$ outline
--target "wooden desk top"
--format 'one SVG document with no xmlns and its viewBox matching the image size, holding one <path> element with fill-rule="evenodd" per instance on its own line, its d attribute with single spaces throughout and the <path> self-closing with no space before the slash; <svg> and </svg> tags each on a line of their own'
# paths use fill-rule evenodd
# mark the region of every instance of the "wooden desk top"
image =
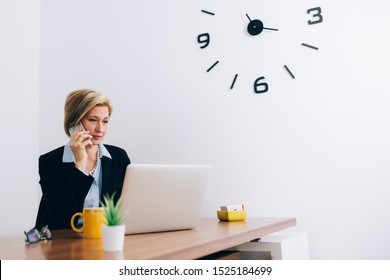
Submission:
<svg viewBox="0 0 390 280">
<path fill-rule="evenodd" d="M 53 231 L 53 241 L 43 241 L 33 244 L 24 244 L 24 234 L 12 236 L 0 237 L 0 259 L 58 259 L 62 260 L 71 259 L 139 259 L 143 260 L 150 259 L 177 259 L 196 259 L 252 240 L 296 225 L 296 218 L 248 218 L 244 221 L 234 222 L 220 222 L 215 218 L 202 218 L 197 229 L 177 231 L 131 235 L 126 235 L 124 248 L 123 252 L 103 252 L 102 239 L 86 239 L 70 230 Z"/>
</svg>

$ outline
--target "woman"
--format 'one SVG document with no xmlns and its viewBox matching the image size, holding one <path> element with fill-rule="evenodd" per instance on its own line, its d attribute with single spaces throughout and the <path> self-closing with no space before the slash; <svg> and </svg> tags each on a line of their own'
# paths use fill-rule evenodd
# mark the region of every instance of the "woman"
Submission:
<svg viewBox="0 0 390 280">
<path fill-rule="evenodd" d="M 39 229 L 47 225 L 51 230 L 70 228 L 70 221 L 73 214 L 82 211 L 84 207 L 99 207 L 99 203 L 103 196 L 107 194 L 111 196 L 114 192 L 117 201 L 121 193 L 124 177 L 127 165 L 131 162 L 125 150 L 111 145 L 103 145 L 102 141 L 107 131 L 109 119 L 112 112 L 112 107 L 107 97 L 96 91 L 88 89 L 82 89 L 71 92 L 67 97 L 65 104 L 64 129 L 70 140 L 67 144 L 41 156 L 39 162 L 40 183 L 42 191 L 42 197 L 39 207 L 35 228 Z"/>
</svg>

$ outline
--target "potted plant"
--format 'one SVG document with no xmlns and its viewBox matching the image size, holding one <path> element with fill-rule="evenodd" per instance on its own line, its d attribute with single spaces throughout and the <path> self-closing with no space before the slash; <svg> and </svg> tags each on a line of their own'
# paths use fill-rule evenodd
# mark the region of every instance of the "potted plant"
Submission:
<svg viewBox="0 0 390 280">
<path fill-rule="evenodd" d="M 112 196 L 106 195 L 104 196 L 104 200 L 101 204 L 104 210 L 105 224 L 101 227 L 103 243 L 103 247 L 104 251 L 121 251 L 123 250 L 125 231 L 125 227 L 122 223 L 127 213 L 121 213 L 121 196 L 118 200 L 116 204 L 114 198 L 115 192 Z"/>
</svg>

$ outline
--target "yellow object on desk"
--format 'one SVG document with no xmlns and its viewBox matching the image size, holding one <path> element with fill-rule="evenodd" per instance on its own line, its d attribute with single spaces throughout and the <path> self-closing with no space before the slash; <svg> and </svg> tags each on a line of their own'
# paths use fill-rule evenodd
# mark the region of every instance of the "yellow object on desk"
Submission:
<svg viewBox="0 0 390 280">
<path fill-rule="evenodd" d="M 220 221 L 240 221 L 245 220 L 246 216 L 246 210 L 242 210 L 226 211 L 218 210 L 217 212 L 217 216 Z"/>
</svg>

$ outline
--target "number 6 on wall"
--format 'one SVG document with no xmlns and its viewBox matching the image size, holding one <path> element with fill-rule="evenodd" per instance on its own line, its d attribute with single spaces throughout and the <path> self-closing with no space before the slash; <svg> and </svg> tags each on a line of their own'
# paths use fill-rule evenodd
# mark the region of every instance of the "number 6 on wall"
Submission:
<svg viewBox="0 0 390 280">
<path fill-rule="evenodd" d="M 266 93 L 268 90 L 268 84 L 264 82 L 260 82 L 266 78 L 262 76 L 262 77 L 257 78 L 254 83 L 254 92 L 257 94 Z"/>
</svg>

